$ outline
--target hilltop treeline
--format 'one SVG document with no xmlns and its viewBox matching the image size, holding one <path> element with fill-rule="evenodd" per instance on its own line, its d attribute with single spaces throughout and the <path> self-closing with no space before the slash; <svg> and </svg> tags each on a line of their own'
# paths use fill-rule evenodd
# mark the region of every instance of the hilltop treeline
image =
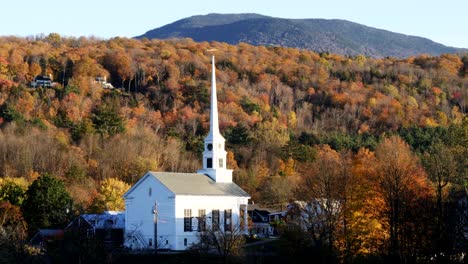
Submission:
<svg viewBox="0 0 468 264">
<path fill-rule="evenodd" d="M 252 46 L 247 44 L 231 45 L 215 42 L 196 43 L 189 39 L 169 41 L 116 38 L 105 40 L 90 38 L 64 38 L 57 34 L 27 38 L 0 37 L 0 175 L 4 178 L 23 178 L 32 183 L 39 175 L 50 174 L 64 182 L 74 201 L 74 207 L 82 211 L 96 209 L 101 182 L 111 178 L 133 185 L 147 170 L 193 172 L 201 168 L 203 141 L 209 129 L 210 56 L 209 49 L 215 49 L 221 132 L 227 140 L 228 166 L 234 170 L 235 181 L 250 194 L 256 203 L 279 207 L 292 200 L 318 197 L 352 201 L 339 217 L 352 223 L 343 232 L 340 221 L 330 222 L 323 243 L 349 255 L 386 253 L 408 257 L 437 248 L 432 242 L 448 238 L 448 205 L 453 209 L 466 186 L 467 123 L 466 112 L 468 56 L 446 54 L 436 57 L 422 55 L 405 59 L 373 59 L 363 56 L 349 57 L 289 48 Z M 51 87 L 32 88 L 29 84 L 38 75 L 50 75 L 56 84 Z M 441 153 L 450 158 L 450 174 L 437 174 L 441 170 L 433 159 Z M 105 77 L 116 89 L 105 89 L 95 82 L 95 77 Z M 419 232 L 428 231 L 426 243 L 417 243 Z M 427 219 L 426 209 L 438 213 L 437 219 Z M 389 178 L 392 171 L 405 168 L 396 179 Z M 387 153 L 407 153 L 400 157 L 390 157 Z M 372 225 L 383 232 L 375 234 L 370 231 Z M 357 243 L 359 232 L 368 232 L 369 236 L 361 237 Z"/>
</svg>

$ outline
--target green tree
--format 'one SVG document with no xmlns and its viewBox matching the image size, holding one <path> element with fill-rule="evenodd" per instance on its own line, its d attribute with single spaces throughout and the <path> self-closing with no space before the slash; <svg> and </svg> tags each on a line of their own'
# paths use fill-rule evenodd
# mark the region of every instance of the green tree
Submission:
<svg viewBox="0 0 468 264">
<path fill-rule="evenodd" d="M 244 126 L 240 124 L 235 125 L 237 126 L 228 129 L 225 134 L 227 139 L 228 144 L 233 145 L 247 145 L 252 142 L 252 138 L 248 129 Z"/>
<path fill-rule="evenodd" d="M 29 231 L 33 232 L 40 228 L 47 228 L 62 227 L 68 219 L 68 215 L 73 203 L 72 199 L 65 187 L 63 182 L 46 173 L 41 176 L 33 182 L 26 192 L 26 197 L 21 208 L 25 219 L 29 226 Z"/>
<path fill-rule="evenodd" d="M 401 129 L 398 134 L 416 151 L 423 152 L 429 148 L 435 141 L 439 140 L 443 140 L 445 135 L 447 134 L 447 128 L 441 127 L 422 127 L 412 126 L 407 128 Z"/>
<path fill-rule="evenodd" d="M 23 201 L 25 192 L 20 186 L 15 183 L 11 181 L 6 181 L 1 185 L 0 190 L 0 201 L 7 201 L 11 203 L 13 205 L 20 206 Z"/>
<path fill-rule="evenodd" d="M 102 135 L 107 135 L 111 136 L 125 131 L 124 123 L 122 119 L 119 115 L 117 111 L 110 107 L 104 106 L 97 109 L 94 114 L 92 119 L 95 126 L 96 131 Z"/>
<path fill-rule="evenodd" d="M 452 154 L 456 164 L 456 177 L 453 181 L 460 187 L 464 188 L 466 193 L 468 193 L 468 159 L 466 158 L 468 155 L 468 118 L 465 118 L 461 125 L 451 125 L 448 129 L 445 141 L 450 148 Z"/>
<path fill-rule="evenodd" d="M 16 107 L 8 103 L 4 103 L 0 108 L 0 118 L 4 118 L 2 119 L 9 122 L 16 122 L 20 124 L 22 124 L 25 122 L 25 118 L 21 113 L 17 111 Z"/>
<path fill-rule="evenodd" d="M 429 149 L 422 157 L 422 161 L 430 180 L 435 184 L 436 190 L 437 207 L 436 226 L 436 240 L 440 243 L 443 228 L 445 210 L 444 206 L 445 198 L 444 191 L 455 178 L 457 165 L 453 154 L 448 147 L 441 143 L 437 143 L 432 146 Z M 442 247 L 439 243 L 438 248 Z"/>
</svg>

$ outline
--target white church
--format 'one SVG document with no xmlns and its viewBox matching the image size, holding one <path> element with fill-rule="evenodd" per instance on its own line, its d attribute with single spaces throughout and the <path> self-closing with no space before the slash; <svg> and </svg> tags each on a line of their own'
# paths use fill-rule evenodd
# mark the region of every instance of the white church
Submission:
<svg viewBox="0 0 468 264">
<path fill-rule="evenodd" d="M 215 65 L 213 55 L 212 63 L 211 99 L 210 116 L 210 130 L 204 142 L 203 161 L 203 168 L 195 173 L 148 172 L 124 194 L 125 204 L 125 246 L 134 249 L 155 249 L 184 250 L 199 241 L 199 233 L 208 229 L 223 232 L 248 232 L 247 207 L 250 196 L 236 184 L 232 182 L 232 171 L 226 168 L 227 153 L 225 149 L 225 140 L 219 130 L 216 88 Z"/>
</svg>

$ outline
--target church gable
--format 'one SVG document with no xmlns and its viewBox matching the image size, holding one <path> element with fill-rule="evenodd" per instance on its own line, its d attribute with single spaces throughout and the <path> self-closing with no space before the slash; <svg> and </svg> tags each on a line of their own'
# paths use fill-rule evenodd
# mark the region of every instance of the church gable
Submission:
<svg viewBox="0 0 468 264">
<path fill-rule="evenodd" d="M 170 189 L 159 181 L 158 179 L 153 176 L 151 172 L 147 172 L 144 176 L 131 187 L 123 196 L 124 200 L 125 199 L 131 198 L 133 192 L 137 191 L 144 186 L 146 186 L 150 183 L 148 182 L 154 180 L 156 181 L 162 186 L 170 193 L 173 193 Z"/>
</svg>

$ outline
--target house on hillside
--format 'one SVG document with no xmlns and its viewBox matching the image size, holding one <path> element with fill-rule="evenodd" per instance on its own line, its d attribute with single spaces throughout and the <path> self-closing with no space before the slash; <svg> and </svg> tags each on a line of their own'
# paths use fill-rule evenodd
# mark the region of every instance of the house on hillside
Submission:
<svg viewBox="0 0 468 264">
<path fill-rule="evenodd" d="M 107 80 L 106 76 L 103 77 L 99 76 L 97 77 L 95 77 L 95 83 L 99 84 L 102 88 L 113 89 L 114 87 L 111 83 L 107 82 Z"/>
<path fill-rule="evenodd" d="M 247 234 L 247 207 L 250 196 L 232 181 L 232 170 L 227 169 L 227 153 L 225 149 L 225 140 L 219 132 L 214 56 L 212 60 L 212 74 L 210 120 L 210 130 L 204 142 L 203 161 L 203 168 L 194 173 L 148 172 L 125 193 L 125 246 L 134 249 L 154 249 L 185 250 L 199 241 L 199 233 L 209 229 L 214 231 L 235 233 L 240 232 Z"/>
<path fill-rule="evenodd" d="M 66 232 L 71 232 L 76 235 L 77 235 L 80 240 L 94 239 L 103 243 L 106 247 L 115 248 L 123 246 L 124 240 L 125 216 L 124 212 L 112 211 L 106 211 L 100 214 L 82 214 L 70 223 L 65 229 Z"/>
<path fill-rule="evenodd" d="M 283 219 L 286 211 L 279 211 L 268 208 L 257 206 L 259 205 L 249 205 L 248 215 L 250 222 L 249 231 L 250 235 L 253 235 L 260 238 L 264 238 L 278 235 L 275 225 L 277 223 Z"/>
<path fill-rule="evenodd" d="M 34 88 L 38 87 L 42 87 L 49 88 L 55 85 L 55 83 L 53 82 L 51 77 L 47 75 L 39 75 L 34 78 L 35 79 L 31 82 L 30 86 Z"/>
</svg>

